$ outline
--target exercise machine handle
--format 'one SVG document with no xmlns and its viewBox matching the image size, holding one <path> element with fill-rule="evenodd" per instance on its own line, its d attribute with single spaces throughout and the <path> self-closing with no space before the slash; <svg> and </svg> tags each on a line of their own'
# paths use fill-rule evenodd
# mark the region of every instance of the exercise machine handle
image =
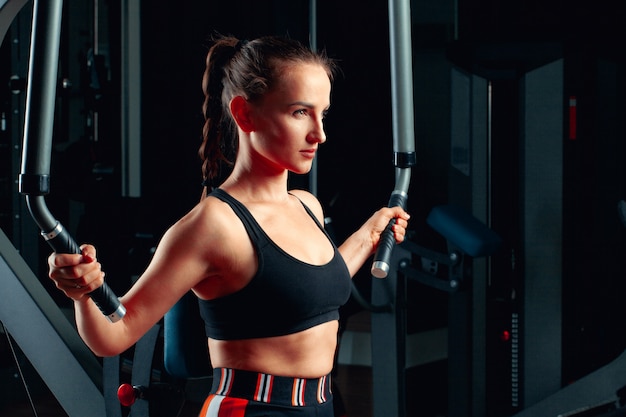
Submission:
<svg viewBox="0 0 626 417">
<path fill-rule="evenodd" d="M 48 210 L 43 196 L 50 191 L 50 168 L 58 67 L 59 50 L 63 4 L 62 0 L 34 0 L 33 15 L 27 86 L 21 172 L 18 179 L 19 191 L 25 195 L 27 205 L 31 215 L 39 227 L 44 238 L 54 251 L 66 253 L 81 253 L 80 247 L 76 244 L 70 235 Z M 120 320 L 125 314 L 125 308 L 106 283 L 89 294 L 102 312 L 112 323 Z"/>
<path fill-rule="evenodd" d="M 394 245 L 395 245 L 395 239 L 393 231 L 393 225 L 397 222 L 393 218 L 388 224 L 382 234 L 379 243 L 374 259 L 371 271 L 372 275 L 377 278 L 385 278 L 390 270 L 390 260 Z M 398 206 L 406 209 L 407 194 L 396 189 L 392 194 L 389 201 L 388 207 L 394 207 Z"/>
<path fill-rule="evenodd" d="M 391 69 L 391 81 L 394 163 L 396 170 L 396 181 L 394 189 L 389 200 L 389 207 L 400 206 L 406 209 L 406 205 L 410 181 L 411 169 L 416 163 L 414 131 L 413 79 L 412 66 L 411 23 L 410 0 L 389 0 L 390 61 Z M 396 220 L 392 220 L 388 225 L 382 235 L 371 270 L 372 275 L 377 278 L 385 278 L 390 268 L 389 262 L 395 242 L 392 227 Z"/>
<path fill-rule="evenodd" d="M 26 195 L 26 202 L 29 210 L 33 218 L 41 230 L 41 234 L 44 239 L 55 252 L 60 253 L 67 253 L 82 254 L 81 249 L 72 237 L 70 233 L 56 220 L 48 210 L 44 200 L 42 196 Z M 107 284 L 105 283 L 88 294 L 104 315 L 112 322 L 116 322 L 123 318 L 126 312 L 125 308 Z"/>
</svg>

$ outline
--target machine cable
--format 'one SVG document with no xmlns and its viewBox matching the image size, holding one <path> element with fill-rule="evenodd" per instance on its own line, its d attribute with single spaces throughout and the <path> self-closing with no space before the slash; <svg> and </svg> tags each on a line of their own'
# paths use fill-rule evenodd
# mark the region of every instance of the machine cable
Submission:
<svg viewBox="0 0 626 417">
<path fill-rule="evenodd" d="M 9 333 L 3 323 L 0 320 L 0 330 L 5 333 L 7 339 L 7 343 L 10 350 L 15 363 L 17 371 L 23 386 L 28 399 L 29 404 L 32 410 L 35 417 L 39 417 L 27 382 L 24 373 L 20 364 L 14 344 Z"/>
</svg>

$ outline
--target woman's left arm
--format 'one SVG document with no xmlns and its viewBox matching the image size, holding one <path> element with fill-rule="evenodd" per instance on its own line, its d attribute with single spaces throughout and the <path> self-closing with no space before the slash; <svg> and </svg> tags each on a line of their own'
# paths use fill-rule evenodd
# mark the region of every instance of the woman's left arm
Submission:
<svg viewBox="0 0 626 417">
<path fill-rule="evenodd" d="M 404 239 L 406 233 L 406 229 L 410 216 L 400 207 L 389 208 L 385 207 L 378 210 L 355 232 L 338 248 L 349 270 L 351 276 L 353 277 L 363 265 L 368 258 L 374 254 L 378 246 L 382 233 L 392 219 L 396 219 L 393 229 L 396 243 L 401 243 Z M 324 217 L 322 208 L 317 198 L 307 191 L 299 190 L 291 190 L 291 192 L 299 198 L 309 207 L 323 225 Z"/>
</svg>

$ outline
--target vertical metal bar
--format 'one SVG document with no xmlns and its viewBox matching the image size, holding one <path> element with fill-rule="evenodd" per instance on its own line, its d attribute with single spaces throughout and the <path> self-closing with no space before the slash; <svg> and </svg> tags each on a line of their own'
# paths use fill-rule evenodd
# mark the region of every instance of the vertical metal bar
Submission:
<svg viewBox="0 0 626 417">
<path fill-rule="evenodd" d="M 102 379 L 104 404 L 105 402 L 106 417 L 123 417 L 122 408 L 117 394 L 118 388 L 121 384 L 120 379 L 120 364 L 121 360 L 119 355 L 115 356 L 103 358 L 102 363 L 103 372 Z"/>
<path fill-rule="evenodd" d="M 470 377 L 471 373 L 471 339 L 470 335 L 471 329 L 471 303 L 472 299 L 470 291 L 466 289 L 450 293 L 448 304 L 449 317 L 448 322 L 448 383 L 449 387 L 448 410 L 447 415 L 451 417 L 464 417 L 471 416 L 471 399 L 472 393 Z M 462 261 L 460 264 L 451 266 L 448 271 L 450 279 L 460 280 L 463 276 L 464 265 Z M 459 248 L 448 242 L 448 252 L 452 253 Z"/>
<path fill-rule="evenodd" d="M 56 94 L 63 1 L 57 0 L 39 1 L 35 0 L 34 4 L 29 67 L 28 75 L 24 132 L 24 142 L 22 164 L 22 178 L 27 181 L 26 186 L 33 185 L 38 189 L 28 189 L 29 193 L 42 195 L 47 193 L 48 184 L 42 184 L 48 180 L 50 169 L 50 158 L 52 146 L 52 141 L 47 139 L 53 137 L 54 113 Z"/>
<path fill-rule="evenodd" d="M 30 217 L 26 202 L 19 193 L 19 184 L 13 181 L 11 203 L 11 215 L 10 224 L 5 232 L 9 235 L 16 248 L 21 251 L 22 256 L 31 267 L 35 273 L 39 273 L 40 258 L 39 239 L 37 226 L 35 223 L 23 220 Z M 31 36 L 33 3 L 28 1 L 29 6 L 22 9 L 19 14 L 17 9 L 11 10 L 19 0 L 13 0 L 0 9 L 0 19 L 6 19 L 9 12 L 9 17 L 14 16 L 13 22 L 7 34 L 10 39 L 11 47 L 10 57 L 12 80 L 25 79 L 28 72 L 29 52 L 29 45 Z M 12 149 L 10 159 L 11 173 L 20 167 L 23 136 L 25 105 L 25 87 L 13 91 L 10 101 L 11 112 L 8 114 Z"/>
<path fill-rule="evenodd" d="M 405 373 L 406 359 L 406 309 L 405 280 L 398 272 L 400 262 L 410 262 L 410 255 L 400 247 L 396 248 L 390 226 L 381 237 L 381 243 L 375 256 L 371 271 L 374 277 L 388 279 L 382 280 L 374 279 L 372 283 L 372 304 L 377 305 L 392 304 L 391 311 L 372 313 L 372 363 L 374 404 L 373 417 L 404 417 L 406 413 Z M 410 180 L 411 168 L 415 163 L 415 156 L 412 55 L 410 0 L 389 0 L 389 26 L 394 163 L 396 170 L 396 182 L 388 206 L 405 206 Z"/>
<path fill-rule="evenodd" d="M 402 247 L 398 247 L 391 256 L 391 264 L 398 267 L 392 268 L 386 279 L 376 279 L 372 281 L 372 303 L 376 305 L 386 303 L 393 299 L 393 306 L 389 311 L 372 313 L 371 322 L 373 406 L 373 417 L 406 417 L 406 378 L 405 374 L 406 360 L 406 279 L 397 272 L 401 262 L 410 262 L 411 253 Z"/>
<path fill-rule="evenodd" d="M 98 0 L 93 0 L 93 48 L 94 60 L 93 65 L 96 65 L 96 59 L 99 54 L 99 41 L 100 43 L 99 34 L 99 4 Z M 99 111 L 94 109 L 93 114 L 93 124 L 92 129 L 94 142 L 99 142 Z"/>
<path fill-rule="evenodd" d="M 73 240 L 69 233 L 54 217 L 45 204 L 44 196 L 50 192 L 50 167 L 55 109 L 63 4 L 62 0 L 34 1 L 25 114 L 21 172 L 19 176 L 19 191 L 26 196 L 26 203 L 33 218 L 41 230 L 42 236 L 55 251 L 66 253 L 81 253 L 79 246 Z M 111 321 L 118 321 L 125 313 L 125 309 L 106 283 L 88 294 Z"/>
<path fill-rule="evenodd" d="M 313 51 L 317 50 L 317 0 L 309 0 L 309 38 L 310 46 Z M 318 171 L 317 156 L 313 161 L 311 169 L 309 175 L 309 191 L 314 195 L 318 196 Z"/>
<path fill-rule="evenodd" d="M 389 0 L 390 65 L 391 69 L 392 114 L 394 163 L 396 167 L 396 184 L 389 201 L 389 206 L 406 206 L 412 166 L 415 165 L 415 155 L 413 86 L 411 23 L 410 0 Z M 394 247 L 393 233 L 391 231 L 393 220 L 383 234 L 371 269 L 372 275 L 378 278 L 384 278 L 390 269 L 388 260 Z"/>
<path fill-rule="evenodd" d="M 122 182 L 122 195 L 126 197 L 141 197 L 141 79 L 140 75 L 141 63 L 141 42 L 140 23 L 141 19 L 140 12 L 141 1 L 133 0 L 122 0 L 122 22 L 121 26 L 122 36 L 122 100 L 121 107 L 122 139 L 121 160 Z"/>
<path fill-rule="evenodd" d="M 520 384 L 522 407 L 530 406 L 561 388 L 562 317 L 563 239 L 563 139 L 564 135 L 563 120 L 563 60 L 558 60 L 526 73 L 521 84 L 523 101 L 523 144 L 524 150 L 522 192 L 523 199 L 522 210 L 524 233 L 522 239 L 524 243 L 523 320 L 524 338 L 521 342 L 520 363 L 524 381 Z M 536 342 L 541 339 L 541 346 Z"/>
<path fill-rule="evenodd" d="M 138 341 L 134 348 L 135 349 L 132 369 L 131 384 L 135 386 L 149 387 L 151 382 L 153 356 L 157 342 L 161 327 L 159 324 L 156 324 Z M 129 417 L 142 417 L 150 415 L 149 410 L 150 402 L 145 400 L 135 402 L 132 406 Z"/>
<path fill-rule="evenodd" d="M 410 0 L 389 0 L 390 57 L 391 75 L 392 110 L 393 138 L 393 147 L 395 153 L 411 153 L 415 150 L 414 127 L 413 83 L 411 25 Z"/>
<path fill-rule="evenodd" d="M 484 347 L 487 340 L 487 289 L 491 287 L 491 259 L 486 257 L 471 259 L 471 287 L 464 290 L 471 294 L 468 310 L 464 311 L 457 308 L 454 311 L 461 315 L 459 320 L 466 316 L 471 317 L 469 338 L 464 340 L 470 352 L 466 369 L 468 373 L 464 381 L 465 387 L 461 388 L 468 396 L 468 410 L 463 410 L 462 416 L 484 416 L 487 412 L 487 367 L 487 355 Z M 470 164 L 471 213 L 490 228 L 492 224 L 491 219 L 491 137 L 492 133 L 491 112 L 491 83 L 482 77 L 469 75 L 471 87 L 469 96 L 470 106 L 470 119 L 471 145 L 469 154 Z M 453 408 L 454 396 L 449 396 L 449 407 Z M 450 299 L 450 311 L 454 301 Z M 458 320 L 451 317 L 449 320 Z"/>
</svg>

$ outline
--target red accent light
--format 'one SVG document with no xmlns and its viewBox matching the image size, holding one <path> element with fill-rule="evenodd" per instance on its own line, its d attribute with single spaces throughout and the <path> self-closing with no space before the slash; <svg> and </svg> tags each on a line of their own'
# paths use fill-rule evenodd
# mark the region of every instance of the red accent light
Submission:
<svg viewBox="0 0 626 417">
<path fill-rule="evenodd" d="M 570 96 L 569 99 L 569 139 L 574 141 L 577 137 L 577 100 L 576 96 Z"/>
<path fill-rule="evenodd" d="M 511 339 L 511 335 L 510 331 L 506 330 L 505 330 L 501 332 L 500 338 L 503 342 L 507 342 Z"/>
<path fill-rule="evenodd" d="M 137 391 L 132 385 L 128 384 L 122 384 L 118 389 L 117 394 L 119 402 L 124 406 L 129 407 L 134 404 L 137 397 Z"/>
</svg>

